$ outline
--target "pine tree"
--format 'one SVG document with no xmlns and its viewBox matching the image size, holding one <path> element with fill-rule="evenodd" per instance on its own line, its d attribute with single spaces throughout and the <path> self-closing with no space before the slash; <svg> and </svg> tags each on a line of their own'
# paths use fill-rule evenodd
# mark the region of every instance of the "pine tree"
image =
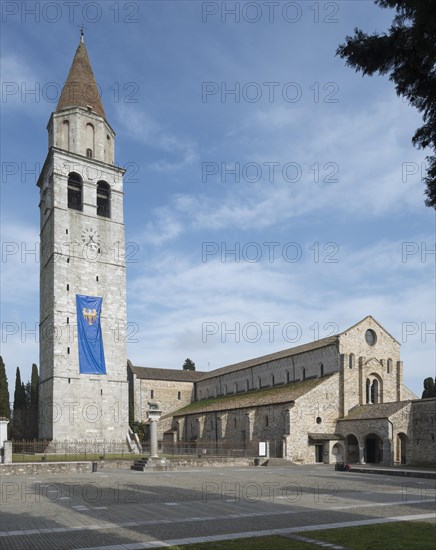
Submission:
<svg viewBox="0 0 436 550">
<path fill-rule="evenodd" d="M 189 358 L 187 358 L 184 363 L 183 366 L 183 370 L 188 370 L 195 371 L 195 363 Z"/>
<path fill-rule="evenodd" d="M 381 74 L 388 74 L 390 80 L 394 82 L 397 94 L 403 97 L 423 115 L 424 125 L 415 132 L 412 141 L 418 148 L 428 148 L 436 152 L 436 96 L 435 92 L 436 80 L 435 64 L 436 60 L 436 12 L 434 0 L 375 0 L 376 4 L 382 8 L 395 10 L 394 19 L 388 32 L 368 34 L 357 28 L 353 36 L 347 36 L 345 43 L 341 44 L 336 53 L 346 60 L 347 64 L 366 75 Z M 427 157 L 428 168 L 424 181 L 426 185 L 426 206 L 436 208 L 436 155 Z"/>
<path fill-rule="evenodd" d="M 9 419 L 11 415 L 9 398 L 9 394 L 7 377 L 6 372 L 5 365 L 1 356 L 0 357 L 0 417 L 7 418 Z"/>
<path fill-rule="evenodd" d="M 432 377 L 429 377 L 424 380 L 423 384 L 424 386 L 424 390 L 422 395 L 422 399 L 436 397 L 436 377 L 434 381 Z"/>
</svg>

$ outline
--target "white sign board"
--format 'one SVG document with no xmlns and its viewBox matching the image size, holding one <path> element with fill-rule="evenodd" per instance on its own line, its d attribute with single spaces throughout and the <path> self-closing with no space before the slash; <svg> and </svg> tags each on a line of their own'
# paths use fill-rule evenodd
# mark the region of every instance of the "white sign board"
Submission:
<svg viewBox="0 0 436 550">
<path fill-rule="evenodd" d="M 261 457 L 265 457 L 266 455 L 266 442 L 259 442 L 259 456 Z"/>
</svg>

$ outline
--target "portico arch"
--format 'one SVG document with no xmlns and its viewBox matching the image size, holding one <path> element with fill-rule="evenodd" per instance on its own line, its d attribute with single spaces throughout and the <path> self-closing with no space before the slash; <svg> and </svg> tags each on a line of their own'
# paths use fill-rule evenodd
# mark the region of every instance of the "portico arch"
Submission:
<svg viewBox="0 0 436 550">
<path fill-rule="evenodd" d="M 349 434 L 345 439 L 346 453 L 346 463 L 359 463 L 359 445 L 357 437 L 353 434 Z"/>
<path fill-rule="evenodd" d="M 366 436 L 364 442 L 364 454 L 366 463 L 383 463 L 383 440 L 379 435 L 375 433 L 371 433 Z"/>
<path fill-rule="evenodd" d="M 341 443 L 338 442 L 333 445 L 332 449 L 333 463 L 342 462 L 343 462 L 345 458 L 344 447 Z"/>
<path fill-rule="evenodd" d="M 396 455 L 395 459 L 397 463 L 403 464 L 407 464 L 407 443 L 408 439 L 405 433 L 397 433 L 396 444 Z"/>
</svg>

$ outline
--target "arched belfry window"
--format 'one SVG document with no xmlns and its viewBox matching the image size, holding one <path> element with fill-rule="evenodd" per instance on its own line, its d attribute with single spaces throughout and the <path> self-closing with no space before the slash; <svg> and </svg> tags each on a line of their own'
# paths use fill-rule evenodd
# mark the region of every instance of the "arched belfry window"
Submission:
<svg viewBox="0 0 436 550">
<path fill-rule="evenodd" d="M 99 181 L 97 184 L 97 215 L 104 217 L 111 218 L 110 205 L 110 187 L 108 183 L 104 181 Z"/>
<path fill-rule="evenodd" d="M 66 150 L 70 150 L 70 127 L 69 122 L 68 120 L 64 120 L 62 124 L 62 148 Z"/>
<path fill-rule="evenodd" d="M 93 153 L 95 149 L 94 142 L 94 127 L 92 124 L 88 123 L 86 125 L 86 156 L 89 158 L 93 158 L 94 154 Z"/>
<path fill-rule="evenodd" d="M 82 210 L 82 179 L 80 175 L 74 172 L 71 172 L 68 177 L 68 208 L 78 210 Z"/>
</svg>

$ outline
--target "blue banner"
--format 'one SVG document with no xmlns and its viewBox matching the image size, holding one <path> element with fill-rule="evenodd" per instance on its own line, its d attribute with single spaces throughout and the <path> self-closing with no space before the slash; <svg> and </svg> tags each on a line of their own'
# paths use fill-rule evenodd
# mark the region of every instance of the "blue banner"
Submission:
<svg viewBox="0 0 436 550">
<path fill-rule="evenodd" d="M 79 370 L 81 374 L 106 374 L 105 360 L 104 353 L 100 321 L 100 317 L 103 299 L 98 297 L 93 297 L 80 295 L 76 295 L 76 301 L 78 328 Z"/>
</svg>

